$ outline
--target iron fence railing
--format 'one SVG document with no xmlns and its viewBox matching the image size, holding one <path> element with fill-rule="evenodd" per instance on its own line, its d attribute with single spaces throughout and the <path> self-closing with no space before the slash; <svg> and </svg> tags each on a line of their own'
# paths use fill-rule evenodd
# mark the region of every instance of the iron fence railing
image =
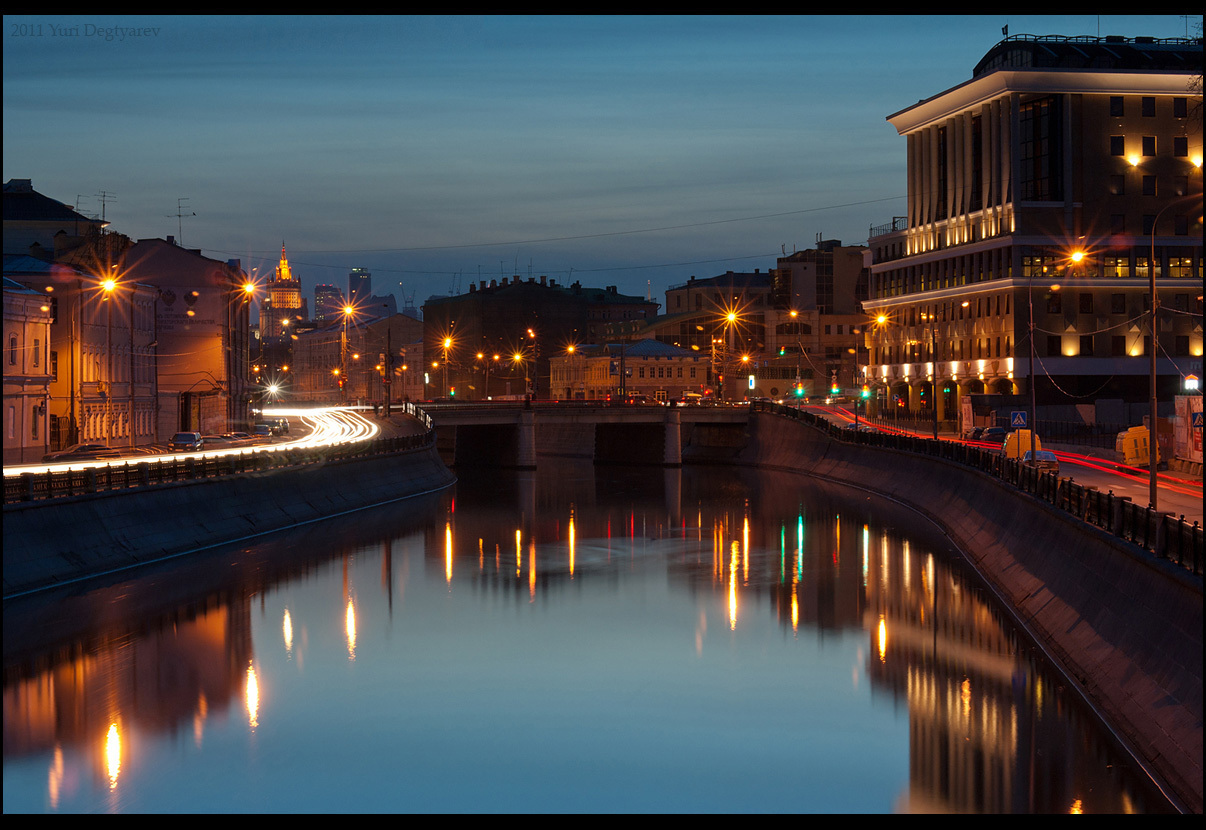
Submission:
<svg viewBox="0 0 1206 830">
<path fill-rule="evenodd" d="M 955 441 L 938 441 L 909 434 L 846 429 L 810 412 L 764 401 L 751 403 L 751 411 L 762 411 L 800 420 L 821 429 L 839 441 L 906 451 L 941 458 L 985 472 L 1085 522 L 1105 530 L 1142 548 L 1158 557 L 1174 562 L 1197 575 L 1202 576 L 1203 529 L 1201 523 L 1134 504 L 1129 497 L 1101 493 L 1097 488 L 1082 486 L 1069 479 L 1003 457 L 1000 452 Z"/>
</svg>

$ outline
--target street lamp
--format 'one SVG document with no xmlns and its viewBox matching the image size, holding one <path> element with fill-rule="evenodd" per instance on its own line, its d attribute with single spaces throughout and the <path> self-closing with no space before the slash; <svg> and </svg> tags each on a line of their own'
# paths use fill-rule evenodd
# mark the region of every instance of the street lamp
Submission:
<svg viewBox="0 0 1206 830">
<path fill-rule="evenodd" d="M 106 358 L 107 362 L 106 379 L 106 397 L 105 440 L 106 446 L 111 446 L 112 430 L 113 367 L 112 338 L 112 308 L 115 301 L 114 294 L 117 288 L 117 283 L 115 277 L 109 276 L 100 282 L 103 293 L 103 300 L 107 305 L 107 339 Z"/>
<path fill-rule="evenodd" d="M 443 373 L 444 377 L 444 396 L 449 398 L 448 363 L 448 355 L 453 342 L 451 337 L 445 337 L 442 341 Z"/>
<path fill-rule="evenodd" d="M 341 338 L 340 361 L 340 371 L 336 373 L 339 381 L 340 396 L 341 402 L 346 404 L 347 390 L 347 372 L 346 359 L 348 343 L 348 324 L 355 311 L 354 307 L 350 304 L 343 306 L 343 326 Z"/>
<path fill-rule="evenodd" d="M 1155 245 L 1156 232 L 1160 216 L 1169 208 L 1183 202 L 1202 199 L 1202 194 L 1198 193 L 1180 197 L 1166 204 L 1156 215 L 1151 227 L 1151 257 L 1149 261 L 1149 304 L 1150 308 L 1149 325 L 1150 356 L 1149 377 L 1149 497 L 1151 510 L 1157 510 L 1157 473 L 1158 453 L 1157 430 L 1157 378 L 1156 357 L 1158 349 L 1158 335 L 1156 321 L 1159 301 L 1156 289 L 1156 268 Z"/>
</svg>

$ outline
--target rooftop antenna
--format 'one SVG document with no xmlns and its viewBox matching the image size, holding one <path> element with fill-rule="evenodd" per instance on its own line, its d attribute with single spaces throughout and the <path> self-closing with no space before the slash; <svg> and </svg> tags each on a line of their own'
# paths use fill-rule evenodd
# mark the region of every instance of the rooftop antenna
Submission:
<svg viewBox="0 0 1206 830">
<path fill-rule="evenodd" d="M 178 209 L 175 215 L 178 219 L 178 227 L 177 244 L 183 247 L 182 230 L 182 216 L 196 216 L 195 212 L 192 212 L 188 207 L 183 205 L 183 201 L 188 201 L 190 197 L 180 197 L 178 200 Z M 284 247 L 284 243 L 282 243 L 282 251 Z"/>
<path fill-rule="evenodd" d="M 102 212 L 101 219 L 103 223 L 105 221 L 106 207 L 107 201 L 116 201 L 116 196 L 106 191 L 103 190 L 99 193 L 94 195 L 101 200 L 102 208 Z"/>
</svg>

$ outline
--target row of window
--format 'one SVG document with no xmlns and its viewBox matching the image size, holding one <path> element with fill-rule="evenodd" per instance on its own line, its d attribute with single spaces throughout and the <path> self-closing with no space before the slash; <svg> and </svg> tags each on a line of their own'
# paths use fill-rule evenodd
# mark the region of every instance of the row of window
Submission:
<svg viewBox="0 0 1206 830">
<path fill-rule="evenodd" d="M 1122 157 L 1126 156 L 1126 137 L 1122 135 L 1110 135 L 1109 140 L 1110 156 Z M 1153 157 L 1157 155 L 1157 136 L 1142 136 L 1140 144 L 1142 157 Z M 1188 157 L 1189 153 L 1188 136 L 1173 136 L 1172 141 L 1174 157 Z"/>
<path fill-rule="evenodd" d="M 1134 299 L 1141 299 L 1144 313 L 1150 310 L 1150 297 L 1147 293 L 1139 294 L 1111 293 L 1110 298 L 1110 314 L 1128 314 L 1127 303 L 1128 295 Z M 1084 314 L 1095 314 L 1095 295 L 1090 292 L 1080 292 L 1078 296 L 1078 312 Z M 1046 305 L 1048 314 L 1059 314 L 1063 312 L 1063 293 L 1055 291 L 1048 293 Z M 1173 309 L 1182 312 L 1190 312 L 1191 299 L 1189 294 L 1181 293 L 1173 295 Z M 1197 313 L 1201 312 L 1201 305 L 1198 301 Z"/>
<path fill-rule="evenodd" d="M 1140 112 L 1142 117 L 1156 117 L 1157 101 L 1156 96 L 1140 96 Z M 1188 99 L 1184 97 L 1172 97 L 1172 116 L 1178 118 L 1186 118 L 1188 111 Z M 1121 117 L 1125 115 L 1125 96 L 1110 96 L 1110 116 Z"/>
<path fill-rule="evenodd" d="M 670 378 L 675 377 L 675 369 L 677 372 L 676 377 L 680 379 L 684 378 L 684 367 L 664 367 L 660 366 L 656 368 L 656 376 L 654 370 L 655 367 L 649 367 L 648 378 Z M 688 378 L 692 379 L 696 378 L 696 366 L 687 367 L 689 370 Z M 638 368 L 638 378 L 646 378 L 646 367 L 643 366 Z"/>
<path fill-rule="evenodd" d="M 1050 357 L 1069 356 L 1095 356 L 1095 343 L 1099 337 L 1089 334 L 1073 338 L 1060 335 L 1048 335 L 1046 339 L 1046 355 Z M 1110 335 L 1110 357 L 1130 357 L 1151 356 L 1151 341 L 1149 336 Z M 1187 335 L 1178 335 L 1173 338 L 1173 357 L 1191 357 L 1191 338 Z M 1076 352 L 1071 351 L 1072 346 L 1076 348 Z"/>
</svg>

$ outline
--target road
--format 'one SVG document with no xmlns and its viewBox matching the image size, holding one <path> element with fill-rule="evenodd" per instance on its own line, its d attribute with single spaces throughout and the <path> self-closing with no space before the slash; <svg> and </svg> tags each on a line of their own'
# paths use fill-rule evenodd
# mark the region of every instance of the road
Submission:
<svg viewBox="0 0 1206 830">
<path fill-rule="evenodd" d="M 1147 470 L 1118 464 L 1113 460 L 1114 452 L 1099 449 L 1044 443 L 1042 448 L 1052 450 L 1060 460 L 1060 476 L 1073 479 L 1078 484 L 1096 487 L 1103 492 L 1111 492 L 1120 497 L 1128 497 L 1137 505 L 1148 506 L 1150 481 Z M 1157 506 L 1161 511 L 1201 523 L 1203 519 L 1203 478 L 1161 471 L 1157 476 Z M 854 414 L 840 406 L 811 406 L 804 409 L 840 425 L 854 422 Z M 996 449 L 999 445 L 992 443 L 965 440 L 955 435 L 938 433 L 940 440 L 948 440 L 985 448 Z M 875 427 L 890 431 L 916 435 L 923 438 L 932 438 L 932 432 L 882 427 L 878 423 Z"/>
<path fill-rule="evenodd" d="M 43 463 L 4 467 L 5 476 L 18 475 L 22 473 L 42 473 L 52 470 L 76 469 L 172 460 L 184 457 L 212 457 L 249 452 L 272 452 L 290 449 L 326 446 L 371 439 L 381 434 L 382 428 L 374 419 L 350 408 L 336 407 L 317 407 L 305 409 L 267 409 L 264 414 L 271 417 L 284 417 L 290 420 L 290 431 L 287 437 L 278 437 L 266 444 L 233 444 L 210 448 L 195 453 L 167 452 L 165 447 L 146 448 L 141 452 L 134 450 L 118 459 L 78 460 L 53 464 Z"/>
</svg>

